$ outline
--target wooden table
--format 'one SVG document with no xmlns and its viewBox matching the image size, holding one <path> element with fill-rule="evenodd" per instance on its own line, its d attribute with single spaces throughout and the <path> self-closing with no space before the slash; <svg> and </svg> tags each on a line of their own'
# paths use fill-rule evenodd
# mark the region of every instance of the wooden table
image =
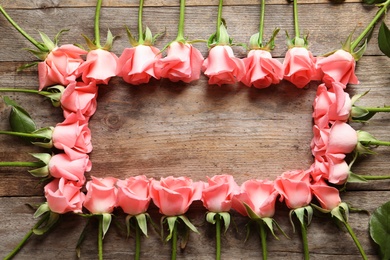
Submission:
<svg viewBox="0 0 390 260">
<path fill-rule="evenodd" d="M 312 136 L 311 107 L 318 82 L 312 82 L 306 89 L 298 89 L 287 82 L 261 90 L 240 85 L 208 86 L 206 77 L 202 75 L 200 80 L 191 84 L 173 83 L 167 80 L 153 81 L 148 85 L 132 86 L 117 78 L 99 89 L 98 110 L 89 124 L 93 134 L 92 171 L 88 174 L 101 177 L 109 175 L 120 178 L 142 174 L 158 179 L 165 176 L 188 176 L 195 180 L 206 180 L 206 176 L 221 174 L 233 174 L 238 184 L 253 178 L 273 180 L 284 171 L 308 168 L 313 161 L 309 146 Z M 38 39 L 38 29 L 53 37 L 60 29 L 72 29 L 63 35 L 61 43 L 84 43 L 80 33 L 93 37 L 94 0 L 76 1 L 72 0 L 50 1 L 45 0 L 27 1 L 18 0 L 9 1 L 2 0 L 1 4 L 23 29 Z M 373 17 L 377 9 L 354 0 L 337 3 L 323 0 L 304 0 L 299 3 L 299 19 L 302 32 L 309 33 L 310 50 L 317 56 L 338 48 L 348 35 L 356 28 L 356 37 Z M 32 216 L 33 212 L 26 204 L 36 205 L 44 201 L 42 185 L 24 169 L 0 168 L 0 255 L 5 256 L 20 240 L 36 221 Z M 17 73 L 16 68 L 34 59 L 23 48 L 32 46 L 1 17 L 0 22 L 0 87 L 8 87 L 37 89 L 36 67 Z M 350 95 L 371 91 L 359 104 L 369 106 L 381 106 L 387 103 L 390 95 L 390 60 L 379 52 L 375 32 L 364 56 L 358 63 L 356 72 L 361 84 L 348 86 Z M 75 245 L 86 220 L 79 216 L 69 215 L 48 235 L 32 237 L 15 259 L 75 259 Z M 315 217 L 308 231 L 309 246 L 312 259 L 359 259 L 359 253 L 347 232 L 337 228 L 329 218 Z M 107 28 L 120 37 L 114 44 L 113 51 L 119 55 L 124 48 L 129 47 L 124 26 L 127 25 L 136 35 L 137 25 L 138 1 L 104 1 L 101 13 L 101 31 L 104 38 Z M 247 43 L 251 34 L 257 33 L 260 7 L 257 0 L 225 0 L 223 15 L 227 22 L 229 33 L 236 43 Z M 175 38 L 179 14 L 178 0 L 145 0 L 144 22 L 154 34 L 165 30 L 166 34 L 157 41 L 156 46 L 160 48 Z M 261 252 L 260 240 L 254 231 L 245 243 L 247 219 L 233 212 L 235 223 L 222 238 L 222 259 L 259 259 Z M 188 216 L 199 229 L 201 234 L 191 233 L 187 248 L 178 254 L 178 259 L 214 259 L 214 228 L 205 222 L 203 206 L 198 201 L 190 209 Z M 218 1 L 187 0 L 185 34 L 190 39 L 207 39 L 215 30 Z M 264 35 L 268 38 L 275 27 L 281 28 L 273 55 L 282 61 L 286 50 L 284 30 L 294 35 L 292 5 L 282 0 L 270 0 L 267 4 Z M 349 184 L 342 194 L 343 201 L 370 212 L 388 200 L 390 194 L 389 181 L 374 181 L 364 184 Z M 275 218 L 291 239 L 287 239 L 277 232 L 280 240 L 268 237 L 269 259 L 303 259 L 300 234 L 293 232 L 288 220 L 288 210 L 279 202 Z M 37 95 L 9 93 L 11 97 L 29 111 L 40 127 L 54 125 L 62 120 L 61 110 L 52 108 L 50 102 Z M 113 225 L 104 241 L 104 255 L 106 259 L 125 259 L 134 257 L 134 239 L 126 239 L 124 232 Z M 0 161 L 32 161 L 28 153 L 44 151 L 11 136 L 0 136 Z M 388 175 L 390 166 L 390 150 L 381 147 L 374 150 L 379 154 L 360 158 L 352 170 L 357 174 Z M 369 237 L 368 225 L 369 217 L 366 213 L 351 213 L 350 222 L 370 259 L 378 259 L 376 247 Z M 170 259 L 170 243 L 162 244 L 156 232 L 150 231 L 150 236 L 142 241 L 142 259 Z M 390 140 L 388 114 L 378 114 L 367 124 L 352 124 L 354 128 L 368 131 L 379 139 Z M 90 228 L 81 250 L 81 259 L 97 259 L 97 227 L 94 223 Z M 8 117 L 10 108 L 0 101 L 0 129 L 9 130 Z M 151 215 L 157 223 L 160 217 L 157 207 L 151 206 Z M 237 57 L 245 58 L 246 50 L 236 46 L 234 50 Z M 203 43 L 196 45 L 206 57 L 208 47 Z"/>
</svg>

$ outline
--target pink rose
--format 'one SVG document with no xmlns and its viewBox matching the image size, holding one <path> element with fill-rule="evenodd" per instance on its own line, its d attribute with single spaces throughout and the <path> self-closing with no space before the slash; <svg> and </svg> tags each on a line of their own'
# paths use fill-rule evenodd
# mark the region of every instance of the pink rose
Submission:
<svg viewBox="0 0 390 260">
<path fill-rule="evenodd" d="M 337 82 L 332 83 L 333 86 L 332 91 L 328 91 L 327 87 L 323 84 L 319 85 L 317 90 L 316 97 L 313 103 L 313 116 L 315 124 L 322 128 L 329 126 L 329 123 L 334 123 L 334 121 L 338 121 L 347 122 L 349 118 L 352 107 L 352 103 L 348 93 L 344 92 L 344 84 Z"/>
<path fill-rule="evenodd" d="M 358 142 L 358 138 L 357 133 L 349 124 L 343 122 L 337 121 L 329 128 L 320 129 L 317 125 L 313 125 L 313 132 L 314 136 L 311 143 L 311 147 L 313 156 L 322 156 L 326 154 L 348 154 L 352 152 L 355 148 Z"/>
<path fill-rule="evenodd" d="M 49 183 L 44 187 L 45 196 L 49 207 L 51 211 L 56 213 L 63 214 L 69 212 L 82 213 L 82 204 L 86 196 L 80 191 L 81 187 L 78 184 L 63 178 L 55 179 Z"/>
<path fill-rule="evenodd" d="M 276 59 L 272 58 L 270 51 L 260 50 L 252 50 L 248 53 L 247 58 L 243 59 L 246 69 L 246 73 L 241 82 L 249 87 L 253 85 L 254 87 L 259 88 L 264 88 L 268 87 L 272 84 L 278 84 L 283 78 L 283 65 Z"/>
<path fill-rule="evenodd" d="M 311 175 L 315 182 L 321 179 L 326 179 L 331 183 L 340 185 L 345 183 L 349 177 L 350 169 L 348 165 L 343 158 L 346 156 L 342 154 L 337 154 L 335 155 L 331 154 L 327 154 L 327 155 L 315 157 L 315 160 L 311 167 Z"/>
<path fill-rule="evenodd" d="M 167 56 L 161 59 L 157 62 L 157 66 L 161 69 L 161 78 L 167 78 L 173 82 L 182 81 L 186 83 L 199 79 L 202 65 L 204 59 L 202 55 L 199 50 L 192 46 L 191 44 L 174 41 L 169 46 L 167 52 Z"/>
<path fill-rule="evenodd" d="M 74 114 L 81 113 L 87 119 L 92 116 L 95 112 L 97 107 L 97 103 L 96 98 L 97 98 L 98 88 L 95 82 L 91 81 L 88 85 L 82 82 L 73 82 L 68 85 L 62 94 L 60 102 L 63 110 L 64 117 L 66 118 L 72 113 L 76 113 Z"/>
<path fill-rule="evenodd" d="M 356 62 L 353 56 L 349 52 L 342 50 L 337 50 L 336 52 L 329 56 L 321 59 L 317 62 L 316 66 L 323 71 L 323 76 L 322 80 L 326 85 L 330 87 L 334 81 L 342 83 L 345 87 L 348 83 L 355 84 L 360 84 L 355 74 L 355 68 Z"/>
<path fill-rule="evenodd" d="M 68 44 L 60 47 L 56 47 L 51 51 L 43 62 L 39 62 L 38 66 L 39 80 L 39 90 L 41 90 L 45 87 L 57 84 L 60 84 L 65 86 L 74 81 L 80 76 L 80 72 L 78 70 L 79 66 L 85 61 L 79 56 L 84 55 L 88 52 L 73 45 Z"/>
<path fill-rule="evenodd" d="M 80 121 L 77 115 L 72 113 L 61 123 L 57 124 L 53 131 L 52 140 L 55 147 L 63 150 L 67 147 L 83 153 L 90 153 L 92 150 L 91 137 L 91 133 L 88 127 L 88 123 Z"/>
<path fill-rule="evenodd" d="M 117 202 L 117 206 L 122 208 L 124 212 L 128 214 L 134 216 L 146 212 L 150 203 L 151 197 L 150 199 L 149 191 L 151 180 L 144 176 L 138 176 L 134 177 L 130 177 L 125 180 L 117 180 L 118 193 Z"/>
<path fill-rule="evenodd" d="M 192 202 L 196 200 L 200 200 L 202 193 L 202 182 L 193 182 L 190 178 L 184 177 L 179 177 L 177 178 L 170 176 L 166 178 L 163 178 L 159 181 L 153 180 L 150 189 L 150 195 L 154 203 L 159 209 L 161 214 L 168 216 L 174 216 L 183 215 L 188 209 Z"/>
<path fill-rule="evenodd" d="M 245 66 L 244 61 L 240 59 L 235 57 L 233 51 L 231 47 L 226 45 L 218 45 L 210 49 L 208 56 L 204 61 L 202 66 L 202 70 L 209 79 L 208 84 L 216 84 L 220 86 L 223 84 L 233 84 L 239 81 L 244 77 L 245 73 Z"/>
<path fill-rule="evenodd" d="M 85 181 L 85 172 L 89 172 L 91 170 L 92 164 L 87 154 L 77 152 L 71 149 L 67 149 L 66 153 L 62 153 L 52 156 L 49 162 L 48 167 L 51 176 L 57 178 L 63 178 L 72 181 L 76 181 L 81 187 Z"/>
<path fill-rule="evenodd" d="M 311 52 L 304 47 L 293 47 L 287 51 L 283 64 L 284 75 L 284 79 L 289 81 L 299 88 L 303 88 L 312 80 L 318 80 L 321 78 L 316 70 L 315 65 L 316 60 L 313 56 Z"/>
<path fill-rule="evenodd" d="M 218 175 L 208 178 L 208 182 L 204 184 L 202 195 L 201 199 L 205 208 L 212 212 L 227 212 L 230 210 L 232 202 L 231 201 L 234 195 L 239 192 L 239 187 L 234 180 L 233 176 L 229 175 Z"/>
<path fill-rule="evenodd" d="M 310 171 L 296 170 L 298 171 L 293 171 L 285 172 L 275 180 L 275 188 L 281 196 L 280 201 L 284 200 L 288 208 L 293 209 L 308 206 L 312 199 L 312 196 L 310 186 Z"/>
<path fill-rule="evenodd" d="M 357 133 L 349 124 L 343 122 L 337 121 L 332 125 L 330 130 L 328 144 L 326 154 L 347 154 L 352 152 L 355 148 L 358 142 L 358 138 Z"/>
<path fill-rule="evenodd" d="M 91 176 L 92 180 L 87 182 L 86 187 L 87 191 L 85 200 L 83 206 L 93 214 L 111 213 L 116 205 L 118 189 L 115 186 L 117 179 L 112 177 L 102 178 L 98 178 Z"/>
<path fill-rule="evenodd" d="M 251 208 L 254 213 L 260 218 L 271 217 L 275 214 L 275 204 L 278 193 L 275 189 L 273 181 L 255 180 L 248 180 L 241 185 L 241 189 L 240 193 L 234 196 L 232 202 L 232 208 L 234 209 L 244 216 L 248 215 L 247 211 L 244 205 L 244 203 Z"/>
<path fill-rule="evenodd" d="M 89 83 L 91 81 L 95 81 L 96 84 L 108 84 L 109 80 L 116 75 L 116 73 L 118 58 L 114 53 L 101 49 L 92 50 L 87 54 L 86 61 L 81 65 L 79 70 L 82 72 L 82 79 L 85 83 Z"/>
<path fill-rule="evenodd" d="M 125 82 L 135 85 L 143 84 L 144 83 L 148 83 L 152 77 L 160 80 L 160 70 L 156 66 L 157 61 L 161 58 L 160 50 L 153 46 L 139 45 L 133 48 L 128 48 L 124 49 L 118 61 L 118 66 L 116 72 L 118 76 L 122 77 Z"/>
<path fill-rule="evenodd" d="M 323 180 L 321 180 L 311 185 L 311 189 L 313 194 L 317 199 L 323 209 L 330 210 L 334 209 L 334 208 L 338 207 L 341 202 L 341 199 L 339 194 L 339 190 L 326 184 Z"/>
</svg>

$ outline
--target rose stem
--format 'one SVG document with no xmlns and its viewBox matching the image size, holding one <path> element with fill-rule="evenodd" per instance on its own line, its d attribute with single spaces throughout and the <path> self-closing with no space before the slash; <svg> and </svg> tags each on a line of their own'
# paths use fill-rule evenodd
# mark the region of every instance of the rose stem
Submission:
<svg viewBox="0 0 390 260">
<path fill-rule="evenodd" d="M 369 112 L 390 112 L 390 107 L 359 107 L 361 106 L 357 107 L 364 110 L 367 110 Z"/>
<path fill-rule="evenodd" d="M 44 91 L 35 90 L 27 89 L 22 89 L 6 88 L 0 88 L 0 92 L 11 92 L 28 93 L 44 95 L 48 95 L 53 94 L 52 92 Z"/>
<path fill-rule="evenodd" d="M 176 41 L 184 41 L 184 29 L 185 11 L 185 0 L 180 0 L 180 14 L 178 28 L 178 32 L 177 36 Z"/>
<path fill-rule="evenodd" d="M 266 236 L 267 236 L 263 220 L 259 219 L 261 220 L 257 221 L 259 225 L 260 236 L 262 248 L 262 252 L 263 260 L 266 260 L 267 258 L 267 253 Z"/>
<path fill-rule="evenodd" d="M 102 215 L 100 216 L 99 217 L 98 235 L 98 252 L 99 260 L 103 260 L 103 215 Z"/>
<path fill-rule="evenodd" d="M 14 28 L 20 32 L 23 36 L 42 52 L 46 52 L 48 51 L 43 44 L 42 44 L 37 41 L 23 30 L 7 13 L 0 4 L 0 11 L 11 24 Z"/>
<path fill-rule="evenodd" d="M 33 230 L 40 227 L 45 221 L 49 218 L 50 214 L 46 214 L 46 215 L 42 217 L 24 237 L 12 251 L 6 256 L 5 256 L 4 260 L 8 260 L 13 258 L 17 253 L 24 245 L 31 236 L 33 234 Z"/>
<path fill-rule="evenodd" d="M 379 5 L 377 6 L 381 6 L 380 10 L 378 11 L 373 19 L 364 30 L 358 37 L 355 41 L 352 42 L 351 47 L 351 51 L 355 51 L 354 50 L 363 39 L 371 30 L 375 25 L 376 23 L 383 14 L 384 13 L 386 12 L 387 8 L 390 4 L 390 0 L 387 0 L 386 2 Z"/>
<path fill-rule="evenodd" d="M 216 36 L 216 40 L 219 41 L 220 33 L 220 28 L 222 21 L 222 14 L 223 0 L 219 0 L 218 12 L 217 19 L 217 25 Z"/>
<path fill-rule="evenodd" d="M 298 7 L 297 0 L 294 0 L 293 3 L 294 22 L 295 38 L 300 38 L 299 24 L 298 21 Z"/>
<path fill-rule="evenodd" d="M 175 221 L 174 227 L 172 233 L 172 245 L 171 260 L 176 260 L 177 243 L 178 236 L 177 231 L 177 222 Z"/>
<path fill-rule="evenodd" d="M 46 139 L 47 137 L 42 135 L 30 133 L 17 132 L 7 131 L 0 131 L 0 134 L 3 134 L 17 136 L 22 137 L 37 138 L 41 138 Z"/>
<path fill-rule="evenodd" d="M 374 140 L 370 141 L 360 141 L 360 143 L 362 143 L 364 145 L 381 146 L 390 146 L 390 142 L 386 141 Z"/>
<path fill-rule="evenodd" d="M 134 258 L 135 260 L 139 260 L 140 258 L 140 251 L 141 243 L 141 239 L 140 230 L 141 232 L 139 225 L 137 221 L 135 221 L 136 227 L 135 244 L 136 245 L 135 248 L 135 254 Z"/>
<path fill-rule="evenodd" d="M 216 214 L 215 216 L 216 224 L 215 222 L 216 228 L 216 260 L 220 260 L 221 258 L 221 216 L 218 214 Z"/>
<path fill-rule="evenodd" d="M 0 162 L 0 167 L 42 167 L 44 164 L 41 162 Z"/>
<path fill-rule="evenodd" d="M 354 232 L 350 226 L 347 221 L 342 221 L 345 226 L 347 230 L 351 236 L 361 255 L 364 260 L 368 260 L 368 259 L 359 241 Z"/>
<path fill-rule="evenodd" d="M 301 222 L 301 232 L 303 245 L 304 253 L 304 258 L 305 260 L 309 260 L 310 259 L 309 252 L 308 244 L 307 233 L 307 225 L 306 227 L 305 223 Z"/>
<path fill-rule="evenodd" d="M 101 48 L 100 37 L 100 29 L 99 25 L 100 21 L 100 13 L 102 2 L 102 0 L 98 0 L 97 3 L 95 13 L 94 27 L 95 39 L 95 43 L 97 48 Z"/>
<path fill-rule="evenodd" d="M 142 0 L 139 1 L 138 19 L 138 35 L 139 33 L 138 42 L 139 44 L 143 44 L 144 42 L 143 32 L 142 23 L 142 19 L 143 9 L 144 1 Z"/>
<path fill-rule="evenodd" d="M 366 180 L 385 180 L 390 179 L 390 176 L 382 176 L 378 175 L 380 176 L 368 175 L 357 175 L 360 177 Z"/>
<path fill-rule="evenodd" d="M 261 13 L 260 17 L 259 32 L 259 36 L 258 43 L 259 47 L 263 47 L 263 42 L 262 44 L 263 38 L 264 25 L 265 9 L 265 0 L 261 0 Z"/>
</svg>

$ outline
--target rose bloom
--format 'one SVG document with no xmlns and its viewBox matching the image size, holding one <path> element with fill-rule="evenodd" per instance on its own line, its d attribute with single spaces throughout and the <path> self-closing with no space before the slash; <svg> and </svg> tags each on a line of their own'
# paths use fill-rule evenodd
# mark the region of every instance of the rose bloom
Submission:
<svg viewBox="0 0 390 260">
<path fill-rule="evenodd" d="M 55 85 L 56 84 L 67 85 L 72 82 L 76 80 L 76 78 L 80 76 L 80 72 L 78 70 L 79 66 L 85 61 L 79 56 L 84 55 L 88 52 L 70 44 L 67 44 L 62 46 L 54 48 L 47 56 L 45 60 L 38 63 L 39 85 L 39 90 L 41 90 L 47 86 Z"/>
<path fill-rule="evenodd" d="M 245 73 L 245 65 L 243 61 L 235 56 L 231 47 L 226 45 L 218 45 L 210 49 L 208 56 L 204 61 L 202 65 L 202 70 L 209 79 L 208 84 L 216 84 L 220 86 L 223 84 L 233 84 L 239 81 L 244 77 Z"/>
<path fill-rule="evenodd" d="M 141 176 L 131 177 L 124 180 L 118 180 L 116 184 L 118 188 L 117 206 L 122 208 L 124 212 L 128 214 L 134 216 L 146 212 L 150 203 L 151 197 L 150 199 L 149 191 L 151 180 L 146 177 L 147 176 Z"/>
<path fill-rule="evenodd" d="M 67 86 L 62 94 L 60 102 L 63 110 L 64 117 L 67 118 L 70 114 L 74 113 L 76 114 L 80 113 L 84 117 L 84 120 L 92 116 L 95 112 L 97 107 L 97 103 L 96 98 L 97 98 L 98 88 L 95 82 L 91 81 L 88 85 L 82 82 L 72 82 Z"/>
<path fill-rule="evenodd" d="M 311 52 L 304 47 L 293 47 L 287 51 L 283 64 L 284 75 L 284 79 L 289 81 L 299 88 L 303 88 L 312 80 L 318 80 L 321 78 L 315 66 L 316 59 L 313 56 Z"/>
<path fill-rule="evenodd" d="M 311 167 L 311 175 L 314 181 L 317 181 L 321 179 L 326 179 L 331 183 L 340 185 L 345 183 L 349 177 L 350 169 L 348 165 L 344 159 L 345 155 L 341 154 L 327 154 L 323 156 L 316 156 L 314 162 Z"/>
<path fill-rule="evenodd" d="M 341 202 L 341 199 L 339 194 L 339 190 L 326 184 L 323 180 L 321 180 L 311 185 L 311 189 L 314 196 L 316 197 L 320 204 L 322 208 L 327 210 L 331 210 L 337 207 L 338 207 Z"/>
<path fill-rule="evenodd" d="M 338 121 L 347 122 L 349 118 L 352 107 L 352 103 L 350 97 L 348 93 L 344 92 L 344 84 L 337 82 L 333 82 L 332 91 L 328 91 L 327 87 L 323 84 L 319 85 L 317 90 L 316 97 L 313 103 L 313 118 L 315 124 L 322 128 L 327 127 L 330 123 L 334 123 L 334 121 Z"/>
<path fill-rule="evenodd" d="M 83 204 L 85 208 L 94 214 L 111 213 L 116 205 L 118 189 L 114 186 L 118 179 L 110 177 L 102 178 L 98 178 L 91 176 L 92 180 L 87 182 L 86 187 L 87 191 L 85 200 Z"/>
<path fill-rule="evenodd" d="M 174 216 L 183 215 L 188 209 L 192 202 L 196 200 L 200 200 L 202 193 L 202 188 L 203 184 L 200 182 L 193 182 L 190 178 L 184 177 L 174 177 L 170 176 L 166 178 L 161 178 L 160 181 L 153 180 L 150 189 L 150 195 L 154 203 L 159 209 L 161 214 L 168 216 Z"/>
<path fill-rule="evenodd" d="M 152 77 L 156 79 L 160 79 L 160 70 L 156 67 L 156 63 L 161 57 L 160 50 L 153 46 L 139 45 L 133 48 L 128 48 L 124 49 L 118 61 L 118 66 L 116 72 L 119 77 L 122 77 L 125 82 L 135 85 L 143 84 L 144 83 L 148 83 Z"/>
<path fill-rule="evenodd" d="M 240 188 L 240 193 L 234 196 L 232 200 L 232 208 L 244 216 L 248 216 L 244 203 L 251 208 L 254 213 L 260 218 L 271 217 L 275 214 L 275 204 L 278 193 L 275 189 L 273 181 L 255 180 L 248 180 L 243 183 Z"/>
<path fill-rule="evenodd" d="M 304 207 L 308 205 L 312 201 L 312 196 L 310 186 L 310 171 L 297 170 L 293 171 L 285 172 L 280 176 L 276 178 L 275 183 L 275 188 L 281 196 L 280 201 L 284 200 L 288 208 L 293 209 Z"/>
<path fill-rule="evenodd" d="M 208 178 L 208 182 L 204 184 L 202 192 L 202 197 L 201 199 L 205 208 L 211 212 L 227 212 L 230 210 L 232 202 L 231 201 L 234 195 L 239 192 L 239 187 L 234 180 L 233 176 L 229 175 L 216 175 L 211 178 Z"/>
<path fill-rule="evenodd" d="M 114 53 L 101 49 L 96 49 L 88 52 L 85 62 L 81 65 L 79 70 L 82 72 L 82 80 L 86 83 L 93 81 L 97 84 L 108 84 L 109 80 L 116 75 L 116 70 L 117 66 L 118 58 Z"/>
<path fill-rule="evenodd" d="M 241 80 L 242 83 L 249 87 L 253 85 L 254 87 L 259 88 L 264 88 L 268 87 L 272 84 L 278 84 L 283 78 L 283 65 L 276 59 L 272 58 L 270 51 L 260 50 L 252 50 L 248 53 L 247 58 L 243 59 L 245 66 L 246 70 L 246 74 Z"/>
<path fill-rule="evenodd" d="M 314 136 L 311 143 L 311 148 L 313 156 L 322 156 L 326 154 L 348 154 L 352 152 L 355 148 L 358 142 L 358 138 L 357 133 L 349 124 L 343 122 L 337 121 L 329 128 L 331 129 L 326 128 L 322 129 L 315 125 L 313 127 L 313 132 Z"/>
<path fill-rule="evenodd" d="M 91 137 L 91 133 L 87 121 L 80 121 L 78 116 L 74 113 L 72 113 L 61 123 L 57 124 L 54 128 L 52 137 L 53 145 L 58 149 L 63 149 L 64 151 L 65 147 L 70 148 L 83 153 L 90 153 L 92 150 Z"/>
<path fill-rule="evenodd" d="M 355 84 L 360 84 L 355 74 L 355 68 L 356 62 L 353 56 L 349 52 L 342 50 L 337 50 L 336 52 L 327 57 L 318 60 L 316 66 L 323 71 L 323 76 L 322 80 L 327 86 L 331 87 L 333 82 L 341 82 L 345 87 L 348 83 Z"/>
<path fill-rule="evenodd" d="M 61 178 L 59 179 L 54 179 L 44 187 L 45 196 L 49 207 L 51 211 L 59 214 L 63 214 L 69 212 L 82 213 L 82 204 L 85 198 L 84 193 L 80 192 L 81 186 L 78 185 L 78 183 Z"/>
<path fill-rule="evenodd" d="M 71 149 L 66 149 L 66 153 L 60 153 L 52 156 L 48 164 L 48 169 L 51 176 L 57 178 L 63 178 L 72 181 L 76 181 L 81 187 L 85 182 L 85 172 L 89 172 L 91 170 L 92 164 L 90 160 L 88 154 L 80 153 Z"/>
<path fill-rule="evenodd" d="M 163 58 L 158 61 L 156 66 L 161 69 L 161 78 L 167 78 L 173 82 L 182 81 L 186 83 L 199 79 L 202 65 L 204 59 L 202 55 L 199 50 L 192 46 L 191 44 L 174 41 L 169 46 L 167 52 L 167 56 Z"/>
</svg>

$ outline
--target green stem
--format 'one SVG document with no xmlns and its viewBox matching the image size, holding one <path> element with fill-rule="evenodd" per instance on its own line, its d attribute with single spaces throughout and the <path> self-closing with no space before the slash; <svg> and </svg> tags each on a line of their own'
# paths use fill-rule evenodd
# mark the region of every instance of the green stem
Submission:
<svg viewBox="0 0 390 260">
<path fill-rule="evenodd" d="M 390 176 L 382 176 L 366 175 L 357 175 L 360 177 L 366 180 L 385 180 L 390 179 Z"/>
<path fill-rule="evenodd" d="M 216 228 L 216 260 L 220 260 L 221 258 L 221 216 L 218 214 L 216 214 L 215 216 L 216 224 L 215 222 Z"/>
<path fill-rule="evenodd" d="M 293 3 L 294 22 L 295 38 L 300 38 L 299 24 L 298 19 L 298 5 L 297 0 L 294 0 Z"/>
<path fill-rule="evenodd" d="M 368 259 L 359 241 L 354 232 L 350 226 L 347 221 L 342 221 L 346 228 L 352 238 L 360 253 L 362 257 L 362 259 L 367 260 L 369 260 Z"/>
<path fill-rule="evenodd" d="M 4 16 L 11 24 L 14 28 L 18 31 L 29 41 L 37 48 L 41 51 L 44 52 L 48 52 L 48 49 L 42 44 L 37 41 L 28 34 L 12 19 L 3 8 L 0 4 L 0 11 Z"/>
<path fill-rule="evenodd" d="M 306 227 L 305 223 L 301 223 L 301 232 L 303 247 L 304 254 L 304 258 L 305 260 L 309 260 L 310 259 L 309 252 L 308 244 L 307 233 L 307 225 Z"/>
<path fill-rule="evenodd" d="M 94 27 L 95 39 L 95 43 L 97 48 L 101 48 L 100 37 L 100 29 L 99 25 L 100 21 L 100 13 L 102 2 L 102 0 L 97 0 L 97 3 L 95 13 Z"/>
<path fill-rule="evenodd" d="M 143 34 L 142 21 L 143 10 L 144 0 L 140 0 L 139 2 L 138 19 L 138 36 L 139 34 L 138 40 L 139 44 L 143 44 L 145 39 L 144 38 Z"/>
<path fill-rule="evenodd" d="M 0 162 L 0 167 L 41 167 L 45 164 L 44 163 L 40 162 Z"/>
<path fill-rule="evenodd" d="M 135 238 L 135 254 L 134 258 L 135 260 L 139 260 L 140 258 L 141 239 L 141 231 L 137 221 L 136 222 L 136 229 L 135 233 L 136 231 Z"/>
<path fill-rule="evenodd" d="M 184 29 L 185 11 L 185 0 L 180 0 L 180 14 L 178 28 L 178 33 L 176 39 L 176 41 L 184 41 Z"/>
<path fill-rule="evenodd" d="M 263 47 L 263 35 L 264 27 L 265 11 L 265 0 L 261 0 L 261 12 L 260 16 L 259 33 L 259 37 L 258 41 L 259 47 Z"/>
<path fill-rule="evenodd" d="M 21 137 L 36 138 L 46 139 L 47 137 L 42 135 L 30 133 L 17 132 L 9 131 L 0 131 L 0 134 L 3 134 L 17 136 Z"/>
<path fill-rule="evenodd" d="M 44 96 L 47 95 L 53 94 L 52 92 L 44 91 L 35 90 L 29 89 L 23 89 L 7 88 L 0 88 L 0 92 L 13 92 L 26 93 L 39 94 Z"/>
<path fill-rule="evenodd" d="M 103 216 L 101 216 L 103 215 L 99 216 L 98 237 L 98 254 L 99 260 L 103 260 Z"/>
<path fill-rule="evenodd" d="M 177 248 L 177 242 L 178 238 L 177 229 L 177 222 L 175 222 L 173 231 L 172 232 L 172 245 L 171 260 L 176 260 Z"/>
<path fill-rule="evenodd" d="M 217 25 L 216 36 L 216 40 L 219 41 L 220 33 L 220 28 L 222 21 L 222 12 L 223 4 L 223 0 L 219 0 L 218 12 L 217 19 Z"/>
<path fill-rule="evenodd" d="M 6 256 L 5 256 L 4 260 L 8 260 L 13 258 L 19 251 L 24 245 L 31 236 L 33 234 L 33 230 L 38 228 L 49 218 L 50 214 L 45 214 L 33 227 L 33 228 L 29 230 L 29 231 L 24 237 L 12 251 Z"/>
<path fill-rule="evenodd" d="M 263 220 L 259 220 L 258 222 L 259 226 L 260 236 L 262 248 L 262 252 L 263 260 L 266 260 L 267 258 L 267 248 L 266 239 L 267 235 L 265 227 Z"/>
<path fill-rule="evenodd" d="M 388 6 L 390 5 L 390 0 L 387 0 L 387 1 L 379 5 L 380 6 L 381 6 L 380 10 L 378 11 L 373 19 L 364 30 L 358 37 L 355 41 L 352 42 L 351 47 L 351 51 L 353 52 L 354 50 L 358 45 L 371 30 L 375 25 L 376 23 L 386 11 Z"/>
<path fill-rule="evenodd" d="M 372 141 L 360 141 L 360 143 L 362 143 L 364 145 L 379 146 L 390 146 L 390 142 L 386 141 L 374 140 L 370 140 Z"/>
<path fill-rule="evenodd" d="M 369 112 L 390 112 L 390 107 L 362 107 L 358 106 L 360 107 L 356 107 L 364 110 L 367 110 Z"/>
</svg>

